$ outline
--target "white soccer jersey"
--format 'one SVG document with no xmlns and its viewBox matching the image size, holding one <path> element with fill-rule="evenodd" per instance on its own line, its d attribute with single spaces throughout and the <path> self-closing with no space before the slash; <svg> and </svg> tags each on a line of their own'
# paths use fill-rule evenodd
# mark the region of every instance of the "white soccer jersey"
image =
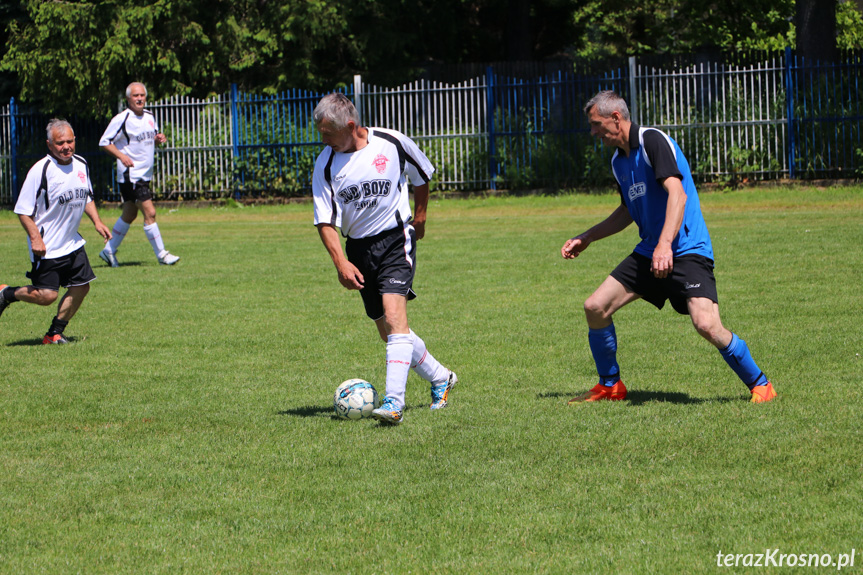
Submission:
<svg viewBox="0 0 863 575">
<path fill-rule="evenodd" d="M 45 259 L 54 259 L 71 253 L 84 245 L 86 240 L 77 232 L 87 203 L 93 201 L 92 190 L 87 163 L 82 157 L 75 155 L 71 163 L 67 165 L 60 164 L 53 156 L 48 155 L 31 168 L 24 182 L 14 209 L 15 213 L 32 217 L 41 235 L 46 247 Z M 35 261 L 28 236 L 31 261 Z"/>
<path fill-rule="evenodd" d="M 99 145 L 104 146 L 111 144 L 115 145 L 119 151 L 127 155 L 134 163 L 133 167 L 127 168 L 117 159 L 117 179 L 118 183 L 129 182 L 133 183 L 141 180 L 152 180 L 155 146 L 155 136 L 160 132 L 154 116 L 151 112 L 145 109 L 140 117 L 128 109 L 113 117 L 100 140 Z"/>
<path fill-rule="evenodd" d="M 410 138 L 394 130 L 369 128 L 368 143 L 363 149 L 350 153 L 334 152 L 328 145 L 317 158 L 313 176 L 314 224 L 328 223 L 341 228 L 342 234 L 355 239 L 371 236 L 407 223 L 411 217 L 408 189 L 408 181 L 414 185 L 421 185 L 428 182 L 435 170 L 430 161 Z"/>
</svg>

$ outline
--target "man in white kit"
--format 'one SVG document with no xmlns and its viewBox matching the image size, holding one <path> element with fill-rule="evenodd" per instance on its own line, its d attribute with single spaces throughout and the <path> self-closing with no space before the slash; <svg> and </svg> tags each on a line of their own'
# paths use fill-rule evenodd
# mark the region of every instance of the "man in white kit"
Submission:
<svg viewBox="0 0 863 575">
<path fill-rule="evenodd" d="M 93 198 L 88 165 L 83 158 L 75 154 L 75 137 L 71 125 L 65 120 L 52 119 L 47 126 L 47 145 L 50 153 L 30 169 L 20 192 L 14 210 L 27 234 L 32 268 L 27 275 L 32 285 L 15 287 L 0 284 L 0 314 L 13 303 L 18 301 L 47 306 L 57 300 L 61 286 L 68 289 L 58 305 L 58 311 L 42 341 L 43 344 L 67 344 L 64 330 L 83 302 L 95 277 L 84 248 L 85 241 L 78 231 L 84 213 L 91 219 L 97 232 L 107 241 L 111 238 L 111 232 L 100 219 Z"/>
<path fill-rule="evenodd" d="M 443 366 L 427 351 L 424 341 L 410 329 L 407 317 L 407 301 L 416 297 L 412 289 L 415 267 L 416 241 L 424 236 L 429 189 L 428 182 L 435 169 L 412 140 L 395 130 L 361 127 L 358 113 L 352 102 L 343 94 L 333 93 L 322 98 L 314 111 L 314 121 L 326 147 L 317 158 L 313 175 L 314 221 L 323 243 L 336 267 L 340 283 L 347 289 L 360 290 L 367 316 L 375 322 L 380 336 L 386 343 L 386 394 L 383 404 L 372 412 L 372 416 L 383 423 L 398 424 L 402 422 L 407 378 L 411 368 L 431 384 L 431 410 L 447 407 L 449 393 L 458 380 L 455 373 Z M 408 181 L 414 186 L 415 215 L 412 219 L 408 194 Z M 344 252 L 336 228 L 347 238 Z"/>
<path fill-rule="evenodd" d="M 144 231 L 160 264 L 173 266 L 180 258 L 166 251 L 156 220 L 156 212 L 150 187 L 153 172 L 155 145 L 165 143 L 167 138 L 160 131 L 153 114 L 144 108 L 147 97 L 146 86 L 135 81 L 126 88 L 126 96 L 128 108 L 112 119 L 99 142 L 100 147 L 117 160 L 117 178 L 123 200 L 121 216 L 114 225 L 112 239 L 100 253 L 100 257 L 113 268 L 119 266 L 116 254 L 131 225 L 140 210 L 144 217 Z"/>
</svg>

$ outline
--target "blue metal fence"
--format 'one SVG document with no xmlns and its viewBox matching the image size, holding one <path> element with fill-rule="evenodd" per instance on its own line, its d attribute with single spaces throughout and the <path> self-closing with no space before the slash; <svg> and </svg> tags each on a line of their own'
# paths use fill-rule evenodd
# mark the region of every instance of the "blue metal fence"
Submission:
<svg viewBox="0 0 863 575">
<path fill-rule="evenodd" d="M 722 58 L 674 57 L 638 57 L 597 72 L 556 71 L 530 75 L 498 72 L 496 67 L 454 84 L 422 79 L 393 89 L 366 85 L 359 76 L 344 92 L 356 102 L 366 125 L 395 128 L 416 139 L 438 168 L 433 184 L 438 189 L 478 190 L 499 188 L 572 187 L 588 184 L 611 185 L 608 162 L 611 152 L 592 139 L 581 106 L 599 89 L 614 89 L 629 101 L 634 121 L 664 129 L 680 142 L 700 180 L 857 177 L 863 169 L 863 93 L 861 53 L 849 53 L 841 62 L 829 64 L 807 61 L 788 50 L 784 52 L 728 55 Z M 235 86 L 229 94 L 204 100 L 175 96 L 150 105 L 170 142 L 158 152 L 154 190 L 159 198 L 187 199 L 210 197 L 308 194 L 313 163 L 321 147 L 311 114 L 322 93 L 294 90 L 267 96 L 242 93 Z M 45 152 L 43 133 L 48 117 L 23 111 L 13 102 L 0 109 L 0 206 L 13 203 L 28 167 Z M 113 161 L 98 150 L 98 139 L 106 122 L 73 117 L 79 152 L 90 161 L 96 192 L 102 200 L 118 200 L 112 173 Z"/>
<path fill-rule="evenodd" d="M 47 154 L 46 140 L 47 140 L 46 128 L 51 116 L 20 109 L 13 98 L 7 107 L 0 109 L 0 206 L 9 206 L 13 204 L 31 166 L 39 159 Z M 114 162 L 98 148 L 98 141 L 105 126 L 100 121 L 78 116 L 72 116 L 67 118 L 74 127 L 76 136 L 76 153 L 85 158 L 90 166 L 91 178 L 94 188 L 104 193 L 112 184 L 111 168 Z"/>
<path fill-rule="evenodd" d="M 310 187 L 310 177 L 315 158 L 322 147 L 312 117 L 314 108 L 323 94 L 304 90 L 288 90 L 272 96 L 263 96 L 239 92 L 233 85 L 231 96 L 231 113 L 233 128 L 233 152 L 235 175 L 234 192 L 238 197 L 278 192 L 296 195 Z M 342 91 L 349 97 L 353 96 L 351 89 Z"/>
<path fill-rule="evenodd" d="M 619 67 L 597 75 L 579 74 L 561 71 L 532 79 L 526 79 L 496 75 L 491 67 L 487 71 L 490 99 L 488 108 L 493 115 L 488 134 L 490 154 L 489 175 L 490 187 L 519 188 L 546 186 L 569 187 L 586 182 L 595 183 L 600 180 L 608 180 L 610 175 L 601 145 L 590 137 L 590 129 L 582 110 L 583 103 L 600 90 L 613 90 L 629 100 L 629 88 L 626 69 Z M 596 170 L 598 162 L 602 164 L 602 170 Z"/>
<path fill-rule="evenodd" d="M 811 174 L 825 174 L 831 177 L 859 177 L 863 164 L 863 134 L 860 129 L 863 118 L 863 78 L 860 73 L 863 66 L 860 52 L 848 54 L 844 61 L 826 64 L 796 56 L 789 49 L 786 53 L 788 72 L 786 93 L 790 139 L 788 146 L 791 178 Z"/>
</svg>

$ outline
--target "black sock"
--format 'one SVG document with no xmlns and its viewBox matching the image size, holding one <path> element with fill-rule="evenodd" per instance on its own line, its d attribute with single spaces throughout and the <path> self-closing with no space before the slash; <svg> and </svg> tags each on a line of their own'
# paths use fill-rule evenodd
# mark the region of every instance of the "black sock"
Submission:
<svg viewBox="0 0 863 575">
<path fill-rule="evenodd" d="M 49 335 L 62 334 L 64 330 L 68 324 L 68 321 L 60 320 L 55 316 L 47 333 Z"/>
<path fill-rule="evenodd" d="M 10 303 L 18 301 L 14 294 L 18 288 L 10 286 L 3 290 L 3 297 L 5 301 Z"/>
</svg>

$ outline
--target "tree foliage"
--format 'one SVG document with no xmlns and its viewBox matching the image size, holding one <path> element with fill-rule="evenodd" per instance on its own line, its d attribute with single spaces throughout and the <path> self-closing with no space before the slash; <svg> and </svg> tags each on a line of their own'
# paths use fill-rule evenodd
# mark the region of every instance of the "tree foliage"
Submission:
<svg viewBox="0 0 863 575">
<path fill-rule="evenodd" d="M 18 72 L 23 100 L 39 102 L 44 109 L 60 112 L 83 111 L 108 114 L 126 85 L 133 80 L 144 81 L 153 95 L 190 94 L 200 96 L 223 91 L 234 81 L 246 88 L 270 91 L 290 86 L 329 85 L 335 76 L 343 77 L 347 69 L 339 64 L 345 58 L 327 58 L 327 53 L 350 52 L 350 43 L 344 42 L 347 23 L 330 3 L 317 0 L 291 0 L 287 2 L 212 0 L 158 0 L 145 3 L 128 0 L 99 0 L 91 2 L 64 2 L 28 0 L 24 3 L 28 17 L 26 22 L 10 22 L 8 50 L 2 62 L 2 69 Z"/>
<path fill-rule="evenodd" d="M 837 22 L 837 47 L 841 50 L 851 50 L 863 48 L 863 15 L 855 4 L 851 1 L 838 3 L 836 16 Z"/>
<path fill-rule="evenodd" d="M 97 115 L 110 114 L 127 83 L 143 80 L 154 97 L 172 94 L 203 96 L 225 92 L 233 82 L 246 90 L 271 93 L 288 88 L 328 89 L 349 83 L 355 73 L 377 84 L 392 85 L 409 81 L 428 63 L 464 63 L 550 59 L 564 56 L 585 60 L 655 53 L 688 53 L 710 48 L 734 49 L 779 49 L 795 43 L 795 5 L 817 0 L 84 0 L 10 0 L 0 7 L 3 45 L 0 49 L 0 94 L 7 98 L 13 84 L 21 99 L 57 113 L 76 111 Z M 837 41 L 840 48 L 861 48 L 863 26 L 859 7 L 847 0 L 829 0 L 837 3 Z"/>
<path fill-rule="evenodd" d="M 622 56 L 655 53 L 688 53 L 710 48 L 743 50 L 748 49 L 773 49 L 788 46 L 789 20 L 794 14 L 794 0 L 590 0 L 574 16 L 582 32 L 574 51 L 579 57 Z"/>
</svg>

